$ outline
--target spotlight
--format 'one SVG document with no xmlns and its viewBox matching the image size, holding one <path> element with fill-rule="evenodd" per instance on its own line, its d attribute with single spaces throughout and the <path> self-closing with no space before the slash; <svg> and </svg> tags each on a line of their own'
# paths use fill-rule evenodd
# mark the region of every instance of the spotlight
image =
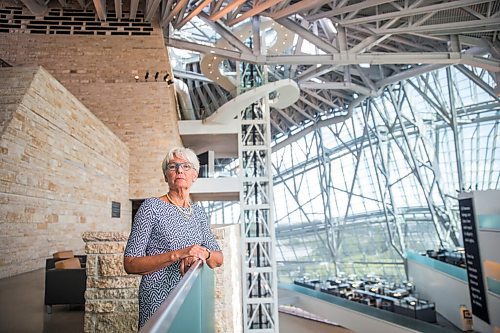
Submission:
<svg viewBox="0 0 500 333">
<path fill-rule="evenodd" d="M 169 86 L 174 83 L 174 81 L 170 79 L 167 81 L 168 86 Z"/>
<path fill-rule="evenodd" d="M 139 79 L 139 77 L 137 74 L 134 78 L 137 83 Z"/>
<path fill-rule="evenodd" d="M 168 76 L 169 78 L 169 73 L 166 73 L 163 78 L 163 81 L 167 81 Z"/>
<path fill-rule="evenodd" d="M 145 80 L 147 81 L 149 77 L 149 71 L 147 71 L 145 75 Z"/>
<path fill-rule="evenodd" d="M 159 76 L 159 72 L 156 72 L 154 78 L 156 82 Z"/>
</svg>

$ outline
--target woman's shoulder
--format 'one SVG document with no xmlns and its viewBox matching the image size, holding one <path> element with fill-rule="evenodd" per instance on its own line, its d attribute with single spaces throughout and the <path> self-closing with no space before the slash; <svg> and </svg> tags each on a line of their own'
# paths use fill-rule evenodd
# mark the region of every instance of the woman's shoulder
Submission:
<svg viewBox="0 0 500 333">
<path fill-rule="evenodd" d="M 192 207 L 197 216 L 201 216 L 200 217 L 206 218 L 206 213 L 204 209 L 200 203 L 194 202 L 192 205 Z"/>
<path fill-rule="evenodd" d="M 148 208 L 152 208 L 158 206 L 161 202 L 161 200 L 157 197 L 155 197 L 145 198 L 141 205 L 141 207 Z"/>
</svg>

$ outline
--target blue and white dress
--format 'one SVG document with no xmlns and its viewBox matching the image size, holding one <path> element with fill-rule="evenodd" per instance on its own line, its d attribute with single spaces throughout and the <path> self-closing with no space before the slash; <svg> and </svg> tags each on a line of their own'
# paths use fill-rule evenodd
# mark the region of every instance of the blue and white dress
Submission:
<svg viewBox="0 0 500 333">
<path fill-rule="evenodd" d="M 134 219 L 130 236 L 128 240 L 124 255 L 128 257 L 138 257 L 155 255 L 184 248 L 196 244 L 203 246 L 212 251 L 220 251 L 219 246 L 209 227 L 207 216 L 199 204 L 192 204 L 193 211 L 191 215 L 182 214 L 178 207 L 165 202 L 158 198 L 149 198 L 142 203 Z M 166 299 L 169 294 L 181 279 L 179 268 L 180 262 L 178 261 L 162 269 L 143 276 L 139 288 L 139 327 L 140 329 Z"/>
</svg>

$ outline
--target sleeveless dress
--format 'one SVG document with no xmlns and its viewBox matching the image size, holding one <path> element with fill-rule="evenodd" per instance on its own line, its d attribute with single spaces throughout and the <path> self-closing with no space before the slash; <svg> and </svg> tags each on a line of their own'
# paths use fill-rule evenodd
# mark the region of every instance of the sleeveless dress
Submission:
<svg viewBox="0 0 500 333">
<path fill-rule="evenodd" d="M 203 246 L 212 251 L 219 251 L 220 247 L 210 229 L 207 216 L 199 204 L 192 204 L 192 215 L 182 214 L 176 206 L 165 202 L 158 198 L 149 198 L 142 203 L 134 219 L 129 239 L 126 246 L 124 255 L 128 257 L 137 257 L 155 255 L 184 248 L 196 244 Z M 179 268 L 180 263 L 178 261 L 162 269 L 143 276 L 139 288 L 139 329 L 143 326 L 164 301 L 181 279 Z"/>
</svg>

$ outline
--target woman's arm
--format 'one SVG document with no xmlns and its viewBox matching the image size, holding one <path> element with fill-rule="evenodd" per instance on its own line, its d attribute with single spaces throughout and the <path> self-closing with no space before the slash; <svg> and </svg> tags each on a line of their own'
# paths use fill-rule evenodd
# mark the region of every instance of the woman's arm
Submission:
<svg viewBox="0 0 500 333">
<path fill-rule="evenodd" d="M 199 245 L 193 245 L 179 250 L 171 251 L 161 254 L 149 256 L 136 257 L 128 256 L 124 256 L 124 267 L 126 272 L 130 274 L 139 274 L 144 275 L 161 269 L 189 256 L 195 257 L 205 261 L 207 254 L 206 248 Z"/>
</svg>

